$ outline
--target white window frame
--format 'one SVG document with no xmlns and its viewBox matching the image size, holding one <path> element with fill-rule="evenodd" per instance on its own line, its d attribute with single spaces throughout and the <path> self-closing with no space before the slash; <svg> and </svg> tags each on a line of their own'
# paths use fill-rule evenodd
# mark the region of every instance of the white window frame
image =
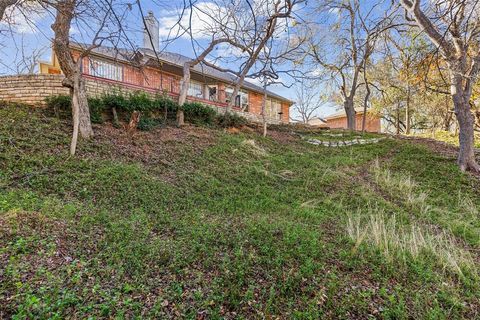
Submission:
<svg viewBox="0 0 480 320">
<path fill-rule="evenodd" d="M 112 80 L 119 81 L 123 81 L 123 67 L 120 65 L 104 60 L 94 58 L 90 58 L 89 63 L 89 74 L 93 76 Z"/>
<path fill-rule="evenodd" d="M 201 98 L 203 99 L 204 97 L 204 84 L 200 82 L 196 81 L 190 81 L 190 82 L 187 95 L 192 97 Z"/>
</svg>

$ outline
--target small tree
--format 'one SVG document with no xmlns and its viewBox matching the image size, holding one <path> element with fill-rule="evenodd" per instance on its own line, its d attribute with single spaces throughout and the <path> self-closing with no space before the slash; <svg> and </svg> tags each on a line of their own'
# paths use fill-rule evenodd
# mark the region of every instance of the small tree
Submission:
<svg viewBox="0 0 480 320">
<path fill-rule="evenodd" d="M 318 84 L 314 81 L 308 81 L 304 79 L 301 79 L 296 88 L 296 102 L 293 108 L 294 111 L 300 115 L 300 121 L 305 124 L 308 124 L 310 120 L 314 118 L 317 112 L 324 104 L 324 98 L 319 94 L 318 89 Z"/>
</svg>

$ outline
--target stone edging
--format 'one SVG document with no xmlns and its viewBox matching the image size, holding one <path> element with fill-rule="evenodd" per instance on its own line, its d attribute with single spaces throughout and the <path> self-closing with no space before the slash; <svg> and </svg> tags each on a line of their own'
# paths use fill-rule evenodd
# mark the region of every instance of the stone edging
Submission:
<svg viewBox="0 0 480 320">
<path fill-rule="evenodd" d="M 339 147 L 357 145 L 361 145 L 368 144 L 377 143 L 387 138 L 381 137 L 383 138 L 363 139 L 356 139 L 341 141 L 323 141 L 316 139 L 308 139 L 307 142 L 314 145 L 320 145 L 328 147 Z"/>
</svg>

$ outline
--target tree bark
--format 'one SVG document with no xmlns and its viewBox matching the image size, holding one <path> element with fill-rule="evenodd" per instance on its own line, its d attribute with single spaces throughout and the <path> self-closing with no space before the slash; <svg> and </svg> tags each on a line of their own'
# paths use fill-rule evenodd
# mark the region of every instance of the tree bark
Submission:
<svg viewBox="0 0 480 320">
<path fill-rule="evenodd" d="M 410 86 L 411 85 L 407 84 L 407 89 L 406 108 L 405 113 L 406 121 L 405 134 L 408 135 L 410 134 L 411 126 L 411 122 L 410 117 L 411 119 L 410 110 L 410 92 L 411 94 Z"/>
<path fill-rule="evenodd" d="M 178 127 L 183 126 L 184 124 L 184 115 L 183 106 L 185 103 L 187 98 L 190 81 L 191 75 L 190 67 L 191 69 L 191 63 L 189 62 L 185 62 L 183 68 L 183 75 L 180 93 L 178 103 L 179 107 L 177 111 L 176 119 L 176 123 Z"/>
<path fill-rule="evenodd" d="M 262 108 L 261 113 L 262 113 L 263 131 L 263 137 L 266 137 L 267 133 L 267 129 L 266 112 L 267 92 L 267 88 L 266 81 L 265 79 L 264 88 L 263 87 L 264 91 L 262 102 Z"/>
<path fill-rule="evenodd" d="M 480 171 L 480 167 L 477 163 L 475 158 L 474 135 L 474 118 L 471 111 L 469 102 L 470 98 L 468 94 L 464 92 L 461 78 L 459 82 L 458 75 L 452 75 L 453 79 L 451 89 L 452 98 L 455 112 L 459 126 L 459 143 L 460 147 L 457 161 L 459 166 L 462 171 L 465 171 L 469 169 L 473 171 Z"/>
<path fill-rule="evenodd" d="M 58 60 L 62 71 L 66 76 L 62 84 L 70 89 L 70 93 L 72 98 L 72 104 L 73 130 L 70 151 L 71 155 L 75 155 L 79 132 L 82 138 L 91 138 L 93 135 L 84 80 L 83 81 L 80 61 L 75 62 L 70 50 L 69 43 L 69 34 L 77 3 L 76 0 L 67 0 L 58 2 L 56 6 L 57 10 L 55 21 L 52 27 L 54 34 L 53 49 Z"/>
<path fill-rule="evenodd" d="M 354 107 L 353 98 L 347 97 L 344 101 L 344 109 L 346 113 L 347 119 L 347 128 L 352 131 L 356 130 L 356 113 Z"/>
</svg>

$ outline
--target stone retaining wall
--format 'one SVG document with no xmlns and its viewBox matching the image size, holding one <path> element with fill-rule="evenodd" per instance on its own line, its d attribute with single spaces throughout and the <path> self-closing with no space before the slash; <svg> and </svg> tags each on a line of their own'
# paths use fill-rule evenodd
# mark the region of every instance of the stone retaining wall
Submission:
<svg viewBox="0 0 480 320">
<path fill-rule="evenodd" d="M 63 75 L 33 74 L 35 75 L 26 75 L 4 76 L 0 76 L 0 100 L 23 103 L 35 106 L 41 106 L 45 105 L 45 98 L 52 95 L 69 94 L 69 89 L 62 86 Z M 119 85 L 110 81 L 91 78 L 86 75 L 86 88 L 89 96 L 99 96 L 107 92 L 117 91 L 126 92 L 126 93 L 141 90 L 153 95 L 158 92 L 156 90 L 133 86 Z M 262 117 L 257 114 L 247 112 L 243 112 L 239 110 L 234 110 L 234 112 L 253 122 L 262 122 Z M 209 105 L 219 113 L 225 113 L 225 107 L 216 105 Z M 267 123 L 276 124 L 281 123 L 281 120 L 273 119 L 267 119 Z"/>
<path fill-rule="evenodd" d="M 62 86 L 62 82 L 63 76 L 59 75 L 40 75 L 36 74 L 34 75 L 27 75 L 5 76 L 0 77 L 0 100 L 24 103 L 37 106 L 38 105 L 43 105 L 45 98 L 52 95 L 67 94 L 69 93 L 69 89 Z"/>
</svg>

